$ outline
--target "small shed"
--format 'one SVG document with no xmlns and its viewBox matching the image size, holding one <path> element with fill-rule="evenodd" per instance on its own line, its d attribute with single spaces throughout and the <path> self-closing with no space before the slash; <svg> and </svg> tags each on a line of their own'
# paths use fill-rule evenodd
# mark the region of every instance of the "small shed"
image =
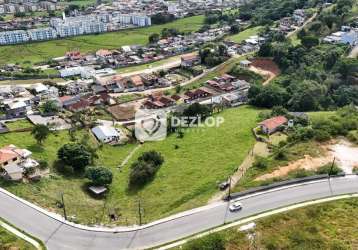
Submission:
<svg viewBox="0 0 358 250">
<path fill-rule="evenodd" d="M 88 190 L 95 195 L 99 196 L 104 194 L 107 190 L 107 188 L 103 186 L 90 186 L 89 185 Z"/>
<path fill-rule="evenodd" d="M 244 68 L 248 68 L 251 64 L 252 62 L 248 60 L 244 60 L 240 61 L 240 66 Z"/>
</svg>

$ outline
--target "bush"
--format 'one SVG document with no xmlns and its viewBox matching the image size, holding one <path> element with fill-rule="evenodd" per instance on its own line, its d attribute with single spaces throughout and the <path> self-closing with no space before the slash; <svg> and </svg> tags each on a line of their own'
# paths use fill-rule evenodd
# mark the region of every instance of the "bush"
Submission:
<svg viewBox="0 0 358 250">
<path fill-rule="evenodd" d="M 284 149 L 279 148 L 276 152 L 276 153 L 274 157 L 276 160 L 285 160 L 287 159 L 286 152 Z"/>
<path fill-rule="evenodd" d="M 189 243 L 182 248 L 185 250 L 204 250 L 202 249 L 209 250 L 225 250 L 225 241 L 222 235 L 217 233 L 214 233 L 209 235 L 202 238 L 196 239 L 189 241 Z"/>
<path fill-rule="evenodd" d="M 331 163 L 327 163 L 329 164 L 326 164 L 317 169 L 316 173 L 319 174 L 329 174 L 329 173 L 332 175 L 336 175 L 341 172 L 343 171 L 335 164 L 334 163 L 333 168 Z M 331 170 L 331 173 L 330 172 Z"/>
<path fill-rule="evenodd" d="M 112 183 L 113 176 L 112 172 L 108 169 L 103 167 L 91 167 L 87 169 L 86 170 L 85 176 L 92 181 L 93 185 L 98 186 L 108 185 Z"/>
<path fill-rule="evenodd" d="M 351 142 L 358 143 L 358 131 L 356 130 L 354 131 L 350 131 L 347 135 L 347 137 Z"/>
<path fill-rule="evenodd" d="M 268 166 L 268 160 L 266 158 L 262 157 L 256 157 L 254 164 L 253 162 L 253 167 L 254 167 L 258 169 L 266 169 Z"/>
<path fill-rule="evenodd" d="M 39 163 L 39 168 L 43 170 L 48 168 L 49 166 L 48 167 L 48 162 L 44 160 L 40 160 Z"/>
<path fill-rule="evenodd" d="M 353 173 L 358 174 L 358 166 L 355 166 L 353 169 Z"/>
<path fill-rule="evenodd" d="M 144 152 L 138 159 L 138 161 L 142 161 L 146 162 L 151 163 L 156 166 L 157 166 L 161 165 L 164 161 L 164 159 L 161 154 L 153 150 L 152 151 Z"/>
<path fill-rule="evenodd" d="M 326 131 L 322 130 L 316 130 L 315 133 L 315 137 L 314 135 L 315 140 L 322 142 L 325 141 L 329 140 L 331 137 L 330 133 Z"/>
<path fill-rule="evenodd" d="M 157 172 L 164 161 L 164 160 L 160 153 L 159 153 L 155 151 L 150 151 L 144 153 L 139 157 L 137 161 L 132 164 L 131 168 L 131 172 L 129 178 L 129 186 L 133 187 L 135 186 L 139 187 L 142 186 L 152 180 Z"/>
</svg>

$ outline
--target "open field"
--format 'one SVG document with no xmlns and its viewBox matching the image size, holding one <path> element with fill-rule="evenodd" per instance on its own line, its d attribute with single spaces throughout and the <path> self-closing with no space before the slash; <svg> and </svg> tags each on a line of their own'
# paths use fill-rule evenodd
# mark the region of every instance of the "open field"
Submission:
<svg viewBox="0 0 358 250">
<path fill-rule="evenodd" d="M 20 120 L 8 122 L 5 123 L 9 130 L 11 131 L 19 129 L 24 129 L 33 127 L 33 124 L 26 119 L 22 119 Z"/>
<path fill-rule="evenodd" d="M 237 34 L 230 36 L 227 37 L 227 39 L 237 43 L 239 43 L 246 39 L 247 39 L 251 36 L 256 35 L 264 28 L 261 26 L 257 26 L 255 27 L 249 28 Z"/>
<path fill-rule="evenodd" d="M 176 55 L 178 56 L 175 56 L 160 60 L 150 63 L 139 65 L 121 68 L 117 69 L 116 71 L 121 74 L 125 73 L 129 73 L 149 69 L 171 63 L 178 61 L 180 65 L 180 61 L 181 55 Z"/>
<path fill-rule="evenodd" d="M 36 248 L 34 246 L 20 238 L 8 231 L 4 228 L 0 226 L 0 249 L 5 250 L 14 250 L 18 249 L 23 250 L 35 250 Z M 1 217 L 0 220 L 1 222 Z"/>
<path fill-rule="evenodd" d="M 109 223 L 108 213 L 114 211 L 120 217 L 116 224 L 137 223 L 137 212 L 138 200 L 140 196 L 144 210 L 144 222 L 146 222 L 197 206 L 205 204 L 217 190 L 217 181 L 225 180 L 239 166 L 255 142 L 250 129 L 255 126 L 259 110 L 246 106 L 237 108 L 228 109 L 218 115 L 224 116 L 225 121 L 220 127 L 189 129 L 185 130 L 184 137 L 180 139 L 174 134 L 170 135 L 165 141 L 146 143 L 140 148 L 123 168 L 119 170 L 118 166 L 133 149 L 137 144 L 113 147 L 106 145 L 99 149 L 96 164 L 110 168 L 114 174 L 114 180 L 106 199 L 94 199 L 85 191 L 87 181 L 78 175 L 63 174 L 52 168 L 50 178 L 46 178 L 37 183 L 23 184 L 7 183 L 1 180 L 0 185 L 12 192 L 33 202 L 61 213 L 61 209 L 57 208 L 55 204 L 59 199 L 60 192 L 64 191 L 67 214 L 76 216 L 76 220 L 83 223 L 96 224 L 102 222 Z M 149 150 L 156 150 L 164 156 L 165 161 L 153 181 L 138 192 L 128 191 L 127 186 L 130 165 L 142 152 Z M 51 165 L 56 159 L 56 154 L 59 147 L 70 140 L 67 132 L 63 131 L 49 137 L 44 143 L 43 148 L 39 147 L 29 133 L 12 133 L 0 135 L 0 147 L 11 143 L 32 151 L 35 159 L 46 159 Z M 79 141 L 84 135 L 93 140 L 93 136 L 87 136 L 87 132 L 83 131 L 77 133 Z"/>
<path fill-rule="evenodd" d="M 47 78 L 45 79 L 37 79 L 19 80 L 6 80 L 0 81 L 0 86 L 3 85 L 16 85 L 14 84 L 23 85 L 29 85 L 39 83 L 46 81 L 50 81 L 58 83 L 60 82 L 64 82 L 64 79 L 60 78 Z M 1 46 L 0 48 L 1 50 Z M 0 56 L 1 58 L 1 54 Z"/>
<path fill-rule="evenodd" d="M 185 245 L 180 249 L 188 250 L 193 249 L 200 249 L 200 246 L 206 246 L 206 249 L 348 249 L 358 249 L 358 233 L 357 226 L 353 219 L 358 217 L 358 198 L 351 198 L 342 200 L 334 201 L 297 209 L 265 218 L 256 221 L 256 227 L 245 232 L 239 231 L 239 227 L 235 227 L 224 231 L 209 235 L 203 238 L 197 239 L 190 242 Z M 218 244 L 214 246 L 213 242 Z"/>
<path fill-rule="evenodd" d="M 89 35 L 73 37 L 65 39 L 54 40 L 43 42 L 0 47 L 0 64 L 20 62 L 21 63 L 28 61 L 34 63 L 48 60 L 55 57 L 64 56 L 66 51 L 77 49 L 84 53 L 96 51 L 101 48 L 112 49 L 118 48 L 125 45 L 145 45 L 148 41 L 148 36 L 153 33 L 160 33 L 163 28 L 176 28 L 184 32 L 190 32 L 198 30 L 203 25 L 204 16 L 195 16 L 191 17 L 180 19 L 173 22 L 161 25 L 155 25 L 150 27 L 131 29 L 115 32 L 106 33 L 95 35 Z"/>
</svg>

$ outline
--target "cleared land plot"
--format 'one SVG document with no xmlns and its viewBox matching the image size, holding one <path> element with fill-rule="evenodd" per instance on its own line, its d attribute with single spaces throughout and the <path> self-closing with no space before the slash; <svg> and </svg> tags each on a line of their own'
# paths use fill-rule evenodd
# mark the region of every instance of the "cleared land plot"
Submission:
<svg viewBox="0 0 358 250">
<path fill-rule="evenodd" d="M 163 141 L 144 144 L 121 170 L 117 168 L 127 155 L 132 151 L 136 144 L 130 144 L 125 146 L 115 147 L 104 145 L 98 152 L 99 157 L 96 161 L 96 165 L 104 166 L 110 168 L 114 174 L 114 180 L 106 199 L 94 199 L 85 192 L 87 181 L 78 175 L 61 174 L 53 168 L 50 178 L 29 184 L 0 182 L 1 186 L 16 194 L 40 205 L 60 213 L 63 211 L 55 206 L 60 197 L 60 192 L 64 190 L 67 214 L 76 216 L 76 220 L 83 223 L 90 223 L 94 224 L 102 222 L 109 223 L 108 213 L 113 211 L 120 216 L 116 224 L 138 223 L 137 218 L 138 198 L 141 197 L 145 222 L 184 210 L 205 204 L 217 190 L 217 181 L 225 180 L 239 166 L 255 142 L 250 129 L 255 126 L 258 112 L 260 111 L 248 106 L 244 106 L 233 109 L 228 109 L 218 115 L 224 116 L 225 121 L 220 127 L 189 129 L 185 130 L 184 138 L 177 138 L 175 133 Z M 51 165 L 55 161 L 58 148 L 65 143 L 71 141 L 67 131 L 61 131 L 45 140 L 43 148 L 39 147 L 29 133 L 11 133 L 0 136 L 0 146 L 12 144 L 32 150 L 35 159 L 41 159 L 48 160 Z M 128 177 L 131 164 L 143 151 L 156 150 L 164 156 L 165 162 L 158 172 L 154 180 L 138 192 L 132 192 L 127 189 Z M 77 134 L 78 140 L 87 135 L 86 131 L 82 131 Z"/>
<path fill-rule="evenodd" d="M 251 36 L 256 35 L 264 28 L 261 26 L 257 26 L 255 27 L 250 28 L 243 30 L 245 31 L 240 32 L 237 34 L 230 36 L 227 37 L 227 39 L 237 43 L 240 43 L 246 39 L 247 39 Z"/>
<path fill-rule="evenodd" d="M 352 218 L 358 218 L 358 198 L 347 199 L 330 202 L 298 209 L 281 214 L 275 215 L 255 221 L 256 227 L 246 232 L 239 231 L 239 227 L 233 228 L 192 241 L 180 248 L 185 250 L 194 249 L 198 249 L 204 245 L 209 249 L 288 249 L 358 249 L 358 232 L 356 223 L 352 222 Z M 217 238 L 221 239 L 223 243 L 224 248 L 218 248 L 218 245 L 210 244 L 210 242 L 218 242 Z M 255 232 L 255 237 L 252 236 Z"/>
<path fill-rule="evenodd" d="M 46 61 L 52 58 L 57 57 L 64 56 L 67 51 L 77 49 L 84 53 L 92 52 L 102 48 L 111 49 L 118 48 L 125 45 L 143 45 L 147 43 L 149 35 L 153 33 L 160 33 L 163 28 L 176 28 L 183 32 L 190 32 L 198 30 L 203 25 L 204 16 L 195 16 L 191 17 L 180 19 L 170 23 L 143 28 L 131 29 L 115 32 L 106 33 L 95 35 L 88 35 L 69 38 L 36 43 L 7 46 L 0 46 L 0 64 L 4 64 L 12 62 L 17 62 L 21 63 L 25 61 L 37 62 Z"/>
</svg>

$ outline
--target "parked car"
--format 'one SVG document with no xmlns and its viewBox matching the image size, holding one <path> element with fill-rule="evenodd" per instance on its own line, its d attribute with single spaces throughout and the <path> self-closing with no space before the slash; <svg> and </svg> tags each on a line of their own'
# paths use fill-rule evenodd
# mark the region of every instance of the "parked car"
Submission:
<svg viewBox="0 0 358 250">
<path fill-rule="evenodd" d="M 229 210 L 232 212 L 236 212 L 241 210 L 242 208 L 242 204 L 238 201 L 234 201 L 236 202 L 231 203 L 229 207 Z"/>
<path fill-rule="evenodd" d="M 219 189 L 222 191 L 228 188 L 229 187 L 229 183 L 230 182 L 226 181 L 219 184 Z"/>
</svg>

